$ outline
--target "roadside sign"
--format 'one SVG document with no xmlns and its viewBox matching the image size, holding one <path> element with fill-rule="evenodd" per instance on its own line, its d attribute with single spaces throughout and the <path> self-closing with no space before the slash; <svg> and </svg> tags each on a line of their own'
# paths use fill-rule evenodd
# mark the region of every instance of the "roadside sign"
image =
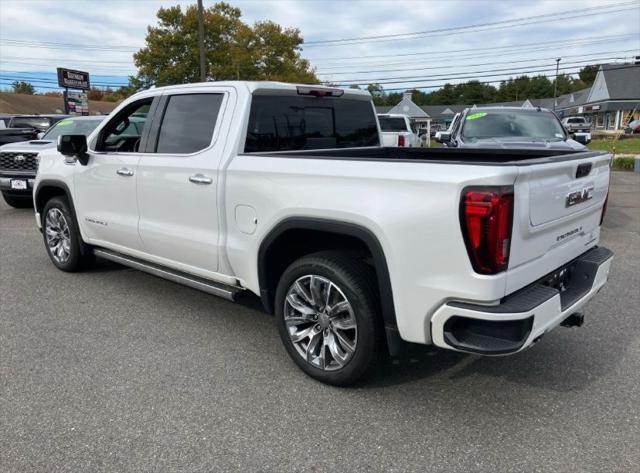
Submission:
<svg viewBox="0 0 640 473">
<path fill-rule="evenodd" d="M 85 92 L 77 91 L 70 91 L 66 90 L 64 94 L 65 105 L 67 113 L 73 115 L 89 115 L 87 94 Z"/>
<path fill-rule="evenodd" d="M 58 84 L 61 87 L 75 89 L 86 90 L 90 90 L 90 81 L 88 72 L 73 70 L 62 68 L 57 68 Z"/>
</svg>

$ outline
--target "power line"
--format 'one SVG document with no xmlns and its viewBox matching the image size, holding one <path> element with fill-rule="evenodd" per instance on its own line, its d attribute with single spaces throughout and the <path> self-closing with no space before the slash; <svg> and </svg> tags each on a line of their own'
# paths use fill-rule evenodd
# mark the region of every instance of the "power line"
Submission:
<svg viewBox="0 0 640 473">
<path fill-rule="evenodd" d="M 389 92 L 409 90 L 430 89 L 434 89 L 441 88 L 447 85 L 453 85 L 449 83 L 440 83 L 442 84 L 424 85 L 418 84 L 418 85 L 407 87 L 385 88 L 384 91 Z M 505 79 L 496 79 L 498 80 L 480 81 L 473 81 L 482 84 L 493 84 L 505 82 Z M 555 74 L 545 75 L 541 73 L 541 77 L 551 78 L 555 78 Z M 630 65 L 618 68 L 619 69 L 624 69 L 634 67 L 639 67 L 636 65 Z M 566 73 L 563 75 L 570 76 L 574 76 L 578 74 L 578 72 L 574 72 L 572 73 Z M 555 67 L 553 70 L 555 71 Z"/>
<path fill-rule="evenodd" d="M 446 65 L 442 66 L 435 66 L 411 68 L 393 69 L 373 70 L 357 71 L 337 72 L 323 73 L 320 75 L 334 75 L 379 73 L 390 72 L 397 72 L 425 70 L 447 69 L 457 66 Z M 469 64 L 464 64 L 464 67 L 472 67 L 499 64 L 505 64 L 528 63 L 542 61 L 549 61 L 554 60 L 558 56 L 556 55 L 552 57 L 540 58 L 533 58 L 518 60 L 514 60 L 498 62 L 494 61 L 481 63 Z M 626 50 L 617 50 L 591 54 L 591 57 L 595 55 L 600 56 L 605 54 L 609 55 L 619 53 L 636 52 L 640 53 L 640 50 L 632 49 Z M 601 58 L 596 56 L 584 61 L 593 61 L 611 59 L 622 59 L 615 57 L 609 57 Z M 579 57 L 585 57 L 587 54 L 576 54 L 572 55 L 563 55 L 562 58 Z"/>
<path fill-rule="evenodd" d="M 492 50 L 509 49 L 533 46 L 552 45 L 561 45 L 565 43 L 596 42 L 603 42 L 603 40 L 623 39 L 633 37 L 638 38 L 639 32 L 634 33 L 611 35 L 594 36 L 561 40 L 527 43 L 522 43 L 504 46 L 476 47 L 468 49 L 448 50 L 428 51 L 424 51 L 409 53 L 397 53 L 378 55 L 374 55 L 343 57 L 345 56 L 337 57 L 310 58 L 308 59 L 314 61 L 323 60 L 342 60 L 363 59 L 393 57 L 403 57 L 420 55 L 447 54 L 463 52 L 474 52 L 486 50 Z"/>
<path fill-rule="evenodd" d="M 420 81 L 428 82 L 466 79 L 474 80 L 474 78 L 481 77 L 490 77 L 512 75 L 507 72 L 494 73 L 491 71 L 476 71 L 478 72 L 471 75 L 463 75 L 444 77 L 440 77 L 436 79 L 430 79 L 422 78 L 417 76 L 411 80 L 393 80 L 374 82 L 381 85 L 388 84 L 414 83 Z M 555 67 L 548 69 L 537 69 L 517 72 L 517 74 L 525 75 L 530 73 L 556 71 Z M 359 82 L 355 82 L 348 84 L 344 81 L 340 81 L 337 85 L 367 85 L 371 83 L 366 81 Z M 618 69 L 622 69 L 636 67 L 640 67 L 637 65 L 621 65 Z M 562 70 L 581 68 L 581 66 L 566 66 L 559 69 Z M 577 74 L 579 71 L 567 73 L 567 75 Z M 500 82 L 512 79 L 511 77 L 508 79 L 503 79 L 497 81 Z M 484 72 L 492 72 L 488 74 L 484 74 Z M 407 87 L 412 89 L 417 87 Z"/>
<path fill-rule="evenodd" d="M 638 9 L 633 1 L 634 6 L 612 10 L 602 11 L 602 9 L 608 7 L 595 7 L 598 11 L 588 13 L 584 13 L 587 9 L 580 13 L 575 13 L 575 9 L 569 12 L 562 12 L 563 17 L 553 18 L 546 18 L 523 22 L 518 24 L 497 26 L 469 25 L 428 31 L 423 33 L 410 33 L 415 36 L 401 38 L 374 39 L 360 40 L 332 40 L 321 42 L 309 42 L 305 44 L 308 47 L 314 47 L 318 46 L 331 47 L 371 43 L 375 43 L 406 40 L 413 40 L 436 36 L 448 35 L 455 31 L 459 34 L 475 33 L 480 32 L 501 30 L 536 24 L 600 15 L 604 15 Z M 486 24 L 491 25 L 491 23 Z"/>
<path fill-rule="evenodd" d="M 454 51 L 448 51 L 442 50 L 428 54 L 428 60 L 457 60 L 463 58 L 494 57 L 500 57 L 511 56 L 524 53 L 543 51 L 562 50 L 569 48 L 575 48 L 595 45 L 599 46 L 609 43 L 617 43 L 621 41 L 613 40 L 605 41 L 595 41 L 574 43 L 568 42 L 560 43 L 556 45 L 547 45 L 543 44 L 536 46 L 506 50 L 493 50 L 493 48 L 476 48 Z M 370 62 L 362 63 L 350 60 L 349 64 L 325 65 L 320 67 L 321 70 L 338 69 L 342 69 L 361 66 L 366 67 L 378 67 L 384 65 L 392 65 L 407 64 L 407 60 L 411 60 L 414 58 L 408 58 L 400 61 Z M 637 45 L 640 46 L 640 40 Z M 418 60 L 423 58 L 415 58 Z"/>
<path fill-rule="evenodd" d="M 8 76 L 0 76 L 0 79 L 14 81 L 25 81 L 37 83 L 48 84 L 57 84 L 57 80 L 44 78 L 38 78 L 19 76 Z M 115 82 L 97 81 L 91 81 L 92 85 L 107 86 L 114 86 L 119 87 L 128 85 L 128 83 Z"/>
</svg>

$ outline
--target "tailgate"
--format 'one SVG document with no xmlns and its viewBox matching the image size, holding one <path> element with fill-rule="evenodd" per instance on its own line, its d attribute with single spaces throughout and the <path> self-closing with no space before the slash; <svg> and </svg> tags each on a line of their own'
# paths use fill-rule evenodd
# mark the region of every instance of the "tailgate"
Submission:
<svg viewBox="0 0 640 473">
<path fill-rule="evenodd" d="M 514 218 L 507 287 L 507 294 L 545 275 L 565 263 L 575 258 L 597 244 L 599 239 L 601 213 L 608 192 L 610 155 L 587 153 L 579 154 L 573 160 L 561 155 L 557 161 L 550 160 L 543 163 L 520 167 L 515 185 Z"/>
</svg>

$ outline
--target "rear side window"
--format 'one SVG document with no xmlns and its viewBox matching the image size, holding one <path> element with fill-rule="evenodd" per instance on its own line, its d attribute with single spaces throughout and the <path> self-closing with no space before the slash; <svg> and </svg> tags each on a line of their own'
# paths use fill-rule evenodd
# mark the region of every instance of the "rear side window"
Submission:
<svg viewBox="0 0 640 473">
<path fill-rule="evenodd" d="M 258 152 L 375 146 L 379 145 L 378 131 L 376 117 L 371 103 L 366 101 L 324 97 L 270 96 L 253 96 L 252 101 L 244 152 Z"/>
<path fill-rule="evenodd" d="M 210 145 L 223 98 L 223 94 L 188 94 L 170 96 L 166 106 L 159 133 L 156 149 L 156 153 L 189 154 L 205 149 Z"/>
</svg>

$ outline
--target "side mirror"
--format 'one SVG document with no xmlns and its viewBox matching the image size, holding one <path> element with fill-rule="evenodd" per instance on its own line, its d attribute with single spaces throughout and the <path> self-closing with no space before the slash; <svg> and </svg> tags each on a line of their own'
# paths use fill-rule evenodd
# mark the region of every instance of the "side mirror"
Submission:
<svg viewBox="0 0 640 473">
<path fill-rule="evenodd" d="M 576 141 L 581 144 L 586 145 L 590 143 L 591 139 L 590 139 L 589 135 L 582 133 L 576 133 L 573 138 Z"/>
<path fill-rule="evenodd" d="M 87 153 L 87 149 L 88 149 L 86 137 L 85 135 L 62 135 L 58 137 L 57 146 L 57 151 L 65 156 L 75 158 L 83 165 L 87 165 L 89 156 Z"/>
<path fill-rule="evenodd" d="M 436 132 L 435 139 L 439 142 L 444 144 L 445 143 L 449 143 L 451 140 L 451 134 L 447 132 Z"/>
</svg>

